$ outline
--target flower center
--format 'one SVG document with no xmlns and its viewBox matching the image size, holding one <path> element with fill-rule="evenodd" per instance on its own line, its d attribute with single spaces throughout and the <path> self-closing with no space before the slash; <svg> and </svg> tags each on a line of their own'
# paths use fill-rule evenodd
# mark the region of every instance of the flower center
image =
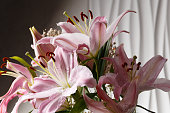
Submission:
<svg viewBox="0 0 170 113">
<path fill-rule="evenodd" d="M 68 22 L 75 26 L 81 33 L 89 35 L 90 34 L 90 30 L 91 20 L 93 19 L 93 15 L 91 10 L 89 10 L 90 18 L 90 20 L 87 15 L 82 12 L 80 14 L 82 22 L 84 22 L 84 26 L 81 25 L 79 19 L 75 16 L 73 16 L 74 20 L 66 13 L 66 10 L 63 14 L 68 17 L 67 23 Z M 87 26 L 87 23 L 87 19 L 89 19 L 89 22 Z"/>
<path fill-rule="evenodd" d="M 122 66 L 127 72 L 129 74 L 130 80 L 134 80 L 132 79 L 136 77 L 136 73 L 139 69 L 141 64 L 141 62 L 138 62 L 136 65 L 136 61 L 137 57 L 135 56 L 134 55 L 133 60 L 130 65 L 126 63 L 126 62 L 122 64 Z"/>
</svg>

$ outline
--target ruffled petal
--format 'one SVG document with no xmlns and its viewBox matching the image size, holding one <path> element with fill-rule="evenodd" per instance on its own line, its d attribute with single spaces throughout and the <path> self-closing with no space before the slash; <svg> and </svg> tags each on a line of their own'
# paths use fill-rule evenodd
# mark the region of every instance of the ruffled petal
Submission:
<svg viewBox="0 0 170 113">
<path fill-rule="evenodd" d="M 99 16 L 95 18 L 90 27 L 90 32 L 93 27 L 94 27 L 95 23 L 99 22 L 102 23 L 107 24 L 107 20 L 105 16 Z"/>
<path fill-rule="evenodd" d="M 62 33 L 80 33 L 80 32 L 75 26 L 70 23 L 66 22 L 60 22 L 56 25 L 59 26 L 60 26 L 62 30 Z"/>
</svg>

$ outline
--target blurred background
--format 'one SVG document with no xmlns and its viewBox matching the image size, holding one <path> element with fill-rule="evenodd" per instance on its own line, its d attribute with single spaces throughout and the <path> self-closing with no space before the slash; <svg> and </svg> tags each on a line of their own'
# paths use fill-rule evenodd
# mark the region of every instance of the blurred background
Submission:
<svg viewBox="0 0 170 113">
<path fill-rule="evenodd" d="M 124 42 L 125 49 L 129 57 L 136 55 L 138 56 L 138 60 L 143 64 L 155 55 L 161 55 L 168 59 L 170 59 L 170 40 L 169 36 L 170 30 L 170 22 L 168 21 L 170 17 L 170 1 L 166 0 L 102 0 L 49 0 L 5 0 L 1 1 L 0 8 L 0 58 L 1 59 L 6 56 L 7 57 L 16 55 L 21 57 L 25 59 L 30 63 L 30 59 L 26 56 L 25 57 L 25 52 L 29 51 L 33 55 L 34 55 L 32 50 L 30 46 L 32 43 L 32 37 L 28 28 L 34 26 L 41 34 L 44 29 L 57 28 L 56 23 L 63 21 L 67 21 L 67 18 L 62 14 L 65 10 L 71 16 L 76 16 L 79 18 L 82 11 L 86 14 L 88 14 L 88 10 L 91 9 L 94 15 L 94 17 L 99 16 L 106 16 L 110 24 L 118 15 L 127 10 L 135 10 L 138 14 L 128 14 L 124 17 L 119 25 L 118 29 L 130 31 L 130 34 L 120 34 L 115 40 L 118 45 Z M 157 113 L 166 113 L 170 112 L 170 93 L 166 93 L 162 91 L 158 90 L 153 90 L 142 93 L 139 97 L 138 104 L 143 106 Z M 14 78 L 10 77 L 2 76 L 0 78 L 0 96 L 6 93 Z M 168 60 L 163 70 L 160 74 L 159 77 L 167 78 L 170 79 L 170 61 Z M 20 113 L 28 113 L 30 109 L 31 105 L 23 104 L 20 108 Z M 9 108 L 8 112 L 10 113 L 13 106 L 12 101 L 7 108 Z M 137 107 L 137 113 L 143 113 L 147 112 Z M 2 59 L 0 62 L 2 65 Z"/>
</svg>

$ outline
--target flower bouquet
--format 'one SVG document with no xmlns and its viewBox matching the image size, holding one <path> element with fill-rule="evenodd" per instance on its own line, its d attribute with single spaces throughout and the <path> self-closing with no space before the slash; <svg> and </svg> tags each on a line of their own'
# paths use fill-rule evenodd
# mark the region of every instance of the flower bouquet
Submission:
<svg viewBox="0 0 170 113">
<path fill-rule="evenodd" d="M 170 91 L 170 80 L 163 78 L 157 79 L 157 77 L 164 65 L 167 59 L 166 59 L 159 55 L 155 56 L 149 60 L 146 64 L 142 65 L 141 62 L 137 62 L 137 55 L 132 58 L 128 58 L 124 50 L 123 44 L 117 46 L 113 39 L 121 33 L 130 33 L 124 30 L 116 31 L 118 24 L 124 15 L 130 12 L 133 13 L 137 13 L 134 11 L 128 11 L 124 12 L 119 16 L 109 25 L 107 25 L 106 17 L 100 16 L 93 19 L 93 14 L 89 9 L 89 17 L 81 11 L 81 21 L 74 15 L 72 19 L 65 11 L 64 15 L 68 18 L 67 22 L 59 22 L 57 25 L 61 28 L 62 32 L 52 29 L 47 32 L 40 34 L 34 27 L 30 28 L 33 39 L 33 43 L 31 46 L 36 54 L 34 59 L 27 51 L 26 55 L 32 59 L 32 63 L 28 63 L 23 59 L 17 56 L 7 57 L 2 58 L 5 63 L 1 64 L 1 68 L 5 67 L 9 70 L 0 71 L 0 75 L 4 75 L 11 76 L 16 78 L 13 82 L 7 93 L 1 97 L 0 109 L 0 113 L 6 113 L 8 102 L 15 97 L 19 97 L 11 113 L 17 113 L 20 104 L 27 101 L 31 103 L 34 109 L 29 111 L 32 113 L 78 113 L 82 112 L 105 113 L 134 113 L 137 106 L 151 112 L 153 112 L 137 104 L 138 95 L 144 91 L 158 88 L 166 92 Z M 21 64 L 13 63 L 14 60 L 18 61 Z"/>
</svg>

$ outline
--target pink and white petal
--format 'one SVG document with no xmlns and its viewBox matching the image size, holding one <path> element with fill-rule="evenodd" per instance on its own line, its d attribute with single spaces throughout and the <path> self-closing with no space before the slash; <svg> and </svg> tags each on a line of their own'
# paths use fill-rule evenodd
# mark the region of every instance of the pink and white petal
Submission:
<svg viewBox="0 0 170 113">
<path fill-rule="evenodd" d="M 94 113 L 112 113 L 108 110 L 107 109 L 104 105 L 104 103 L 96 101 L 95 101 L 87 96 L 85 93 L 85 91 L 83 91 L 83 96 L 88 109 Z"/>
<path fill-rule="evenodd" d="M 108 40 L 111 36 L 111 35 L 115 33 L 115 30 L 118 25 L 120 21 L 123 17 L 125 15 L 130 12 L 137 13 L 134 11 L 127 10 L 129 11 L 124 12 L 121 14 L 119 14 L 121 15 L 117 17 L 111 24 L 107 29 L 106 32 L 105 39 Z"/>
<path fill-rule="evenodd" d="M 7 108 L 9 101 L 16 97 L 17 96 L 21 97 L 23 95 L 19 95 L 19 93 L 22 94 L 26 94 L 27 92 L 27 91 L 23 89 L 20 89 L 16 91 L 3 99 L 0 104 L 0 113 L 7 113 Z"/>
<path fill-rule="evenodd" d="M 29 28 L 33 38 L 33 44 L 35 45 L 37 41 L 41 39 L 42 38 L 43 38 L 41 34 L 34 28 L 36 27 L 31 27 L 33 28 Z"/>
<path fill-rule="evenodd" d="M 33 99 L 46 98 L 59 93 L 62 92 L 62 89 L 57 87 L 55 88 L 53 88 L 42 92 L 34 93 L 29 93 L 25 95 L 24 95 L 21 97 L 20 97 L 18 101 L 15 105 L 11 113 L 17 113 L 17 111 L 19 107 L 20 104 L 25 101 L 29 99 Z"/>
<path fill-rule="evenodd" d="M 94 54 L 92 55 L 96 55 L 99 50 L 105 43 L 106 42 L 104 38 L 106 38 L 104 36 L 106 32 L 106 25 L 104 23 L 96 22 L 91 29 L 90 34 L 91 34 L 90 37 L 90 52 Z"/>
<path fill-rule="evenodd" d="M 9 89 L 7 93 L 1 97 L 0 98 L 1 101 L 2 99 L 7 97 L 11 95 L 17 90 L 18 90 L 18 88 L 22 87 L 25 81 L 25 78 L 23 77 L 17 77 L 13 82 Z"/>
<path fill-rule="evenodd" d="M 35 92 L 40 92 L 48 90 L 54 88 L 58 85 L 53 79 L 47 78 L 34 78 L 34 84 L 30 87 L 30 91 L 31 90 Z"/>
<path fill-rule="evenodd" d="M 139 83 L 142 85 L 149 83 L 153 83 L 156 79 L 162 69 L 164 65 L 167 60 L 168 59 L 166 59 L 159 55 L 153 57 L 142 67 L 140 68 L 142 69 L 140 69 L 138 74 L 140 78 L 139 79 Z"/>
<path fill-rule="evenodd" d="M 153 87 L 156 88 L 160 89 L 166 92 L 170 91 L 170 80 L 163 78 L 159 78 L 161 79 L 158 79 L 154 82 Z"/>
<path fill-rule="evenodd" d="M 137 103 L 138 93 L 136 85 L 136 81 L 132 81 L 132 82 L 129 86 L 125 95 L 124 94 L 124 98 L 118 103 L 118 107 L 120 108 L 121 112 L 119 113 L 132 113 L 133 112 L 135 108 Z"/>
<path fill-rule="evenodd" d="M 95 24 L 95 23 L 99 22 L 102 23 L 107 24 L 107 20 L 105 16 L 99 16 L 95 18 L 90 27 L 90 32 L 92 28 Z"/>
<path fill-rule="evenodd" d="M 62 107 L 63 109 L 62 104 L 63 106 L 66 100 L 66 97 L 62 96 L 62 94 L 56 94 L 53 96 L 49 97 L 49 99 L 47 99 L 44 101 L 42 101 L 42 102 L 38 108 L 38 113 L 54 113 L 62 109 Z"/>
<path fill-rule="evenodd" d="M 36 45 L 43 44 L 51 44 L 54 37 L 43 37 L 43 38 L 37 41 Z"/>
<path fill-rule="evenodd" d="M 95 87 L 97 85 L 96 81 L 93 77 L 93 75 L 91 71 L 85 66 L 82 66 L 80 65 L 76 67 L 72 70 L 71 69 L 70 79 L 69 77 L 68 82 L 72 85 L 76 84 L 78 86 L 87 86 L 91 88 Z"/>
<path fill-rule="evenodd" d="M 33 81 L 32 80 L 32 76 L 28 69 L 25 67 L 21 65 L 15 63 L 9 62 L 7 62 L 7 64 L 6 68 L 17 73 L 18 74 L 28 79 L 29 82 Z"/>
<path fill-rule="evenodd" d="M 66 22 L 60 22 L 56 25 L 59 26 L 60 26 L 62 30 L 62 33 L 80 33 L 80 32 L 75 26 L 70 23 Z"/>
<path fill-rule="evenodd" d="M 55 37 L 54 38 L 52 42 L 53 45 L 56 45 L 61 47 L 68 51 L 72 51 L 77 50 L 79 44 L 83 44 L 83 43 L 89 46 L 90 45 L 89 42 L 89 37 L 87 35 L 80 33 L 66 33 L 59 35 Z"/>
</svg>

